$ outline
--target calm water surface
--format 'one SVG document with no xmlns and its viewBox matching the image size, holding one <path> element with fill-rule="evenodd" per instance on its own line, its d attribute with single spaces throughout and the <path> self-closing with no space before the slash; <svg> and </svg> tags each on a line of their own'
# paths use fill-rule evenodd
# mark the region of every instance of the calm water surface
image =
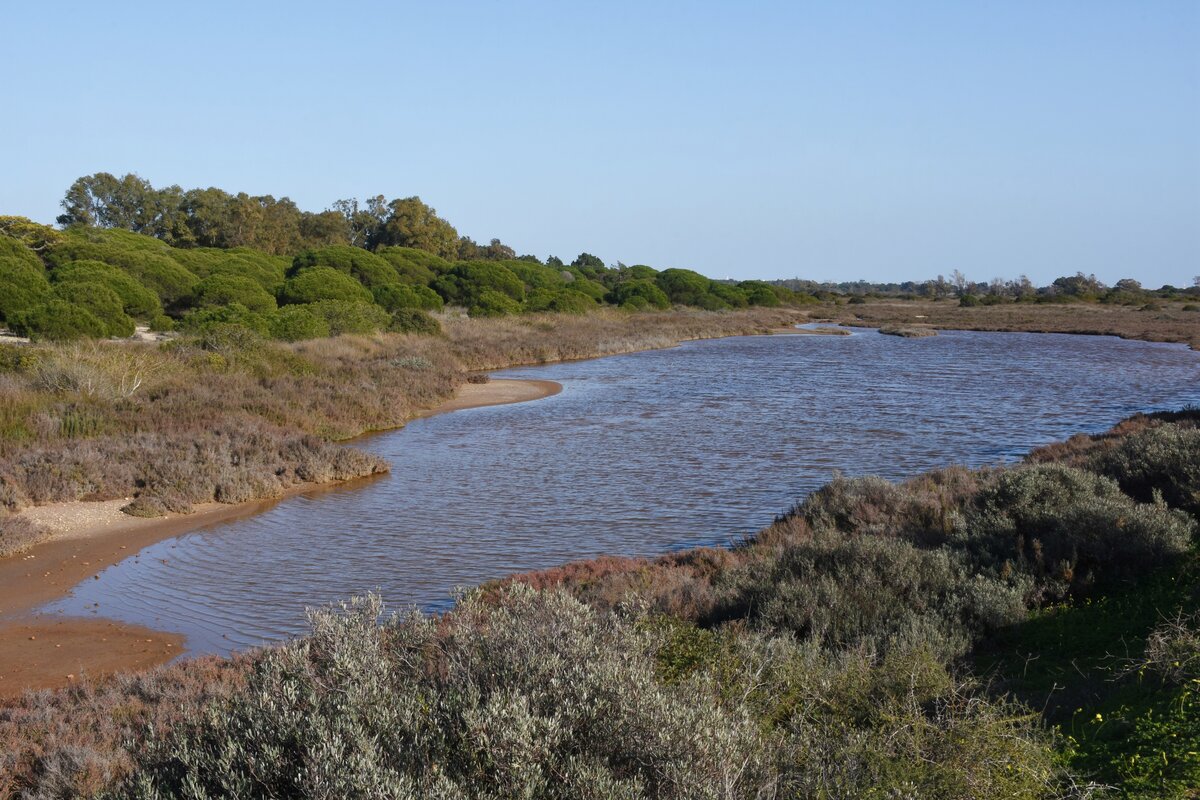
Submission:
<svg viewBox="0 0 1200 800">
<path fill-rule="evenodd" d="M 1082 431 L 1100 431 L 1132 412 L 1200 403 L 1200 356 L 1182 347 L 1085 336 L 946 332 L 935 338 L 907 340 L 860 330 L 851 336 L 780 336 L 735 338 L 685 344 L 675 349 L 498 373 L 499 377 L 545 378 L 563 382 L 562 394 L 532 403 L 469 410 L 427 419 L 360 442 L 392 463 L 392 474 L 349 488 L 290 498 L 258 516 L 215 525 L 154 545 L 86 582 L 45 611 L 78 615 L 96 614 L 187 634 L 191 652 L 224 652 L 305 632 L 304 608 L 379 589 L 391 605 L 446 606 L 454 587 L 601 554 L 654 554 L 695 544 L 725 543 L 755 531 L 835 473 L 877 474 L 896 479 L 951 462 L 974 466 L 1014 460 L 1031 448 Z"/>
</svg>

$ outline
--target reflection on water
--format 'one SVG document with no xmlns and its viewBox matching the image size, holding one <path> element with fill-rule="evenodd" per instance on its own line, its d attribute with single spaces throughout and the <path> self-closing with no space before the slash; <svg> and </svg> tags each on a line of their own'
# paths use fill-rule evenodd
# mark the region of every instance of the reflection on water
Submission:
<svg viewBox="0 0 1200 800">
<path fill-rule="evenodd" d="M 192 652 L 223 652 L 305 631 L 304 609 L 379 588 L 391 605 L 445 606 L 454 587 L 601 554 L 653 554 L 698 543 L 724 543 L 753 532 L 832 475 L 873 473 L 896 479 L 951 462 L 977 465 L 1012 460 L 1035 446 L 1080 432 L 1102 430 L 1131 412 L 1200 402 L 1200 357 L 1184 348 L 1099 337 L 953 332 L 911 341 L 862 330 L 851 336 L 771 336 L 689 343 L 680 348 L 500 373 L 504 377 L 548 378 L 564 383 L 562 394 L 532 403 L 469 410 L 417 421 L 406 428 L 358 442 L 391 461 L 392 474 L 347 488 L 291 498 L 260 515 L 213 526 L 152 546 L 79 587 L 47 610 L 112 617 L 187 634 Z"/>
</svg>

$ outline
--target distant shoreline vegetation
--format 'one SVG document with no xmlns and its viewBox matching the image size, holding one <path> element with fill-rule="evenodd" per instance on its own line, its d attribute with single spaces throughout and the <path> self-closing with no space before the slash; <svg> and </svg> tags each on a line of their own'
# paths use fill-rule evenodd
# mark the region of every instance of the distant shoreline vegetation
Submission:
<svg viewBox="0 0 1200 800">
<path fill-rule="evenodd" d="M 878 284 L 865 282 L 823 283 L 807 280 L 713 280 L 691 270 L 605 263 L 586 251 L 568 263 L 555 256 L 521 255 L 497 238 L 481 245 L 460 232 L 417 197 L 338 200 L 322 212 L 301 211 L 290 199 L 175 186 L 158 189 L 136 175 L 97 174 L 76 179 L 62 200 L 61 230 L 16 216 L 0 216 L 0 323 L 15 334 L 45 341 L 132 336 L 139 324 L 153 330 L 201 334 L 216 329 L 236 329 L 285 342 L 383 330 L 435 335 L 440 323 L 430 314 L 454 306 L 475 317 L 547 312 L 582 314 L 607 305 L 634 312 L 682 306 L 716 311 L 754 307 L 800 306 L 822 302 L 861 303 L 870 298 L 956 300 L 961 307 L 1024 303 L 1100 303 L 1152 307 L 1161 300 L 1200 300 L 1200 276 L 1193 287 L 1146 290 L 1135 279 L 1123 279 L 1111 288 L 1083 273 L 1059 278 L 1047 287 L 1036 287 L 1026 278 L 972 282 L 956 269 L 949 279 Z"/>
<path fill-rule="evenodd" d="M 262 337 L 293 341 L 350 333 L 397 332 L 435 334 L 441 326 L 429 313 L 457 306 L 475 318 L 533 312 L 585 313 L 609 305 L 631 312 L 666 309 L 674 305 L 721 310 L 817 303 L 816 297 L 762 281 L 718 282 L 686 269 L 659 270 L 643 265 L 609 267 L 585 251 L 568 264 L 556 257 L 520 256 L 497 238 L 483 246 L 464 236 L 418 198 L 342 200 L 320 213 L 300 211 L 289 199 L 228 193 L 215 188 L 184 191 L 175 186 L 157 190 L 138 176 L 101 173 L 76 180 L 63 198 L 62 231 L 21 217 L 0 217 L 0 321 L 17 335 L 49 340 L 132 336 L 138 323 L 154 330 L 203 334 L 215 329 L 242 328 Z"/>
</svg>

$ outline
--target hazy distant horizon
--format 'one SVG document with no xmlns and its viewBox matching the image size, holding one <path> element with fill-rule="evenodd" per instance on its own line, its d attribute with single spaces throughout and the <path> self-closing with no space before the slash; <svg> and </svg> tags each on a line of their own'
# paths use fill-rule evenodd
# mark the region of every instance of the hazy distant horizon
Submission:
<svg viewBox="0 0 1200 800">
<path fill-rule="evenodd" d="M 922 280 L 959 269 L 974 281 L 1027 276 L 1040 285 L 1081 270 L 1109 284 L 1129 276 L 1148 286 L 1188 286 L 1200 271 L 1200 3 L 1015 3 L 989 8 L 930 3 L 805 6 L 788 3 L 613 3 L 585 8 L 548 3 L 459 3 L 403 9 L 389 3 L 361 3 L 337 9 L 311 3 L 237 5 L 223 2 L 180 8 L 127 3 L 56 5 L 53 15 L 25 4 L 5 14 L 10 33 L 0 64 L 11 77 L 11 122 L 0 133 L 7 163 L 0 170 L 0 212 L 52 223 L 69 183 L 84 174 L 135 172 L 158 186 L 207 187 L 289 197 L 306 210 L 322 210 L 340 198 L 418 195 L 465 234 L 483 242 L 497 236 L 519 252 L 570 260 L 583 250 L 613 262 L 689 267 L 712 277 L 889 281 Z"/>
</svg>

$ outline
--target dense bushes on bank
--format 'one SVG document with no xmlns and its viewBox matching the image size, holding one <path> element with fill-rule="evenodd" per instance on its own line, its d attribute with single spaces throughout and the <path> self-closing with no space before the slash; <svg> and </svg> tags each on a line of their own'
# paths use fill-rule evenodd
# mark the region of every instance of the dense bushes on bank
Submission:
<svg viewBox="0 0 1200 800">
<path fill-rule="evenodd" d="M 803 299 L 786 289 L 759 282 L 719 283 L 687 270 L 658 271 L 646 266 L 608 268 L 592 256 L 566 266 L 556 259 L 545 265 L 532 257 L 495 257 L 488 260 L 450 261 L 417 247 L 382 244 L 375 251 L 339 243 L 301 249 L 294 257 L 273 255 L 246 247 L 174 247 L 157 238 L 124 230 L 76 224 L 61 232 L 17 218 L 3 218 L 18 221 L 3 228 L 24 238 L 0 234 L 0 322 L 34 338 L 128 337 L 139 323 L 157 330 L 195 331 L 215 323 L 243 325 L 259 334 L 291 341 L 328 334 L 318 319 L 328 314 L 315 307 L 308 313 L 282 309 L 333 301 L 376 305 L 389 315 L 404 308 L 440 312 L 446 306 L 460 307 L 473 316 L 491 317 L 543 312 L 583 314 L 609 303 L 630 312 L 669 308 L 672 304 L 719 310 L 798 303 Z M 387 314 L 359 312 L 357 322 L 373 320 L 377 331 L 387 328 Z M 334 326 L 333 330 L 365 330 L 362 324 Z M 120 309 L 115 309 L 110 292 L 118 297 Z M 26 240 L 42 248 L 33 251 Z"/>
</svg>

